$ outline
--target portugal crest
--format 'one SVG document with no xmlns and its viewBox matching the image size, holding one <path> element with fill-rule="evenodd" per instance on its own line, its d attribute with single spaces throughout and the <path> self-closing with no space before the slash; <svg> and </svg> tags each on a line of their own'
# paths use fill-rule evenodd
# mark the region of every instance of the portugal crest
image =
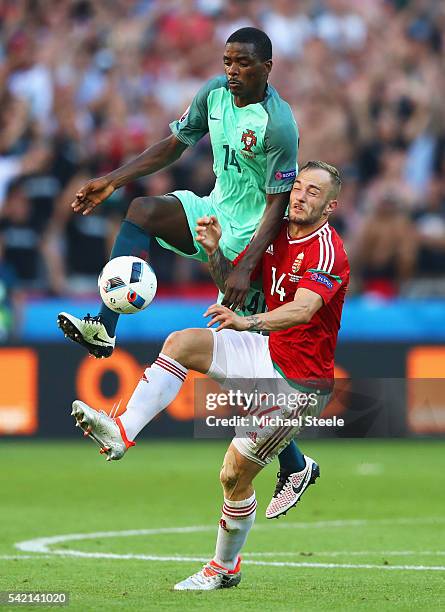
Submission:
<svg viewBox="0 0 445 612">
<path fill-rule="evenodd" d="M 244 145 L 244 147 L 241 151 L 250 155 L 253 156 L 254 154 L 251 148 L 257 144 L 257 138 L 254 130 L 247 129 L 242 133 L 241 141 Z"/>
</svg>

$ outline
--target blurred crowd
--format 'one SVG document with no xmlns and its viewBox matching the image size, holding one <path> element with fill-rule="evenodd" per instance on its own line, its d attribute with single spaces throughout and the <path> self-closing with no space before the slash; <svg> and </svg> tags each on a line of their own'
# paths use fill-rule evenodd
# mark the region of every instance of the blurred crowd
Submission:
<svg viewBox="0 0 445 612">
<path fill-rule="evenodd" d="M 88 179 L 111 170 L 169 133 L 168 123 L 181 115 L 204 80 L 223 71 L 222 56 L 225 39 L 239 27 L 254 26 L 265 30 L 273 40 L 274 58 L 271 82 L 292 107 L 300 129 L 299 163 L 318 158 L 340 167 L 344 181 L 339 212 L 331 219 L 346 241 L 353 271 L 353 291 L 386 297 L 445 295 L 445 3 L 432 0 L 167 0 L 0 0 L 0 334 L 10 326 L 10 305 L 31 293 L 65 295 L 94 291 L 98 271 L 106 261 L 116 230 L 132 198 L 146 194 L 161 194 L 183 187 L 204 195 L 211 191 L 214 180 L 209 142 L 206 138 L 169 169 L 134 183 L 116 193 L 90 217 L 73 215 L 69 206 L 78 187 Z M 151 257 L 161 283 L 176 288 L 209 281 L 205 267 L 161 249 L 153 242 Z"/>
</svg>

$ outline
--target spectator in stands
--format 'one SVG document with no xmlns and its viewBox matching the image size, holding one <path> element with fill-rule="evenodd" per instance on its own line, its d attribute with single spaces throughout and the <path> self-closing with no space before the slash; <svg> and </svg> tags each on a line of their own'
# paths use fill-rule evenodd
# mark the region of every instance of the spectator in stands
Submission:
<svg viewBox="0 0 445 612">
<path fill-rule="evenodd" d="M 59 293 L 83 286 L 91 289 L 119 217 L 133 197 L 147 193 L 152 183 L 137 183 L 119 193 L 89 225 L 71 217 L 69 206 L 79 174 L 87 167 L 89 176 L 105 173 L 168 134 L 168 123 L 181 115 L 204 80 L 222 71 L 221 48 L 229 34 L 240 27 L 252 25 L 265 29 L 275 43 L 272 81 L 291 105 L 301 128 L 300 161 L 322 158 L 339 166 L 346 177 L 343 196 L 347 202 L 335 221 L 347 244 L 354 243 L 360 226 L 366 241 L 358 250 L 368 289 L 371 277 L 384 277 L 391 288 L 385 293 L 396 294 L 402 280 L 415 274 L 414 255 L 389 244 L 387 226 L 397 235 L 397 223 L 411 232 L 413 217 L 419 242 L 419 274 L 433 269 L 443 270 L 440 241 L 442 218 L 435 189 L 445 159 L 445 70 L 445 21 L 443 4 L 432 0 L 388 1 L 314 0 L 299 3 L 292 0 L 115 0 L 60 0 L 49 8 L 47 2 L 20 0 L 0 4 L 0 212 L 8 183 L 26 175 L 27 205 L 18 207 L 33 228 L 37 258 L 30 261 L 31 286 Z M 204 140 L 174 166 L 165 186 L 207 191 L 212 179 L 208 145 Z M 192 282 L 205 276 L 186 259 L 177 265 L 170 252 L 153 252 L 163 283 Z M 90 270 L 81 262 L 86 249 L 96 258 Z M 3 224 L 17 223 L 9 205 Z M 422 200 L 430 184 L 432 191 L 427 204 Z M 71 275 L 88 281 L 72 282 Z M 41 262 L 35 277 L 35 260 Z"/>
<path fill-rule="evenodd" d="M 37 60 L 37 40 L 30 35 L 24 28 L 13 34 L 6 45 L 7 57 L 6 65 L 9 75 L 7 86 L 11 93 L 28 104 L 31 118 L 37 122 L 41 130 L 48 130 L 53 100 L 53 84 L 51 74 L 47 66 Z"/>
<path fill-rule="evenodd" d="M 344 51 L 360 49 L 364 46 L 367 34 L 367 29 L 365 21 L 356 9 L 357 3 L 353 3 L 347 0 L 325 0 L 324 5 L 325 9 L 315 18 L 314 23 L 315 31 L 318 37 L 325 41 L 331 49 L 339 51 Z"/>
<path fill-rule="evenodd" d="M 114 209 L 111 200 L 109 209 L 104 208 L 95 215 L 90 216 L 72 215 L 70 210 L 66 203 L 70 195 L 82 186 L 90 175 L 87 169 L 82 169 L 68 183 L 57 200 L 55 214 L 44 236 L 44 252 L 47 257 L 49 273 L 55 293 L 94 293 L 97 289 L 97 278 L 98 272 L 108 260 L 112 227 L 109 215 Z M 114 200 L 119 200 L 118 194 Z"/>
<path fill-rule="evenodd" d="M 415 218 L 415 224 L 419 248 L 417 272 L 424 277 L 436 277 L 444 275 L 445 267 L 445 178 L 443 175 L 432 180 L 430 184 L 427 200 L 424 209 L 419 212 Z"/>
<path fill-rule="evenodd" d="M 216 37 L 220 44 L 224 45 L 228 37 L 236 30 L 245 27 L 259 27 L 258 18 L 262 8 L 261 3 L 257 3 L 253 0 L 227 0 L 221 4 L 221 10 L 216 22 Z"/>
<path fill-rule="evenodd" d="M 6 199 L 0 219 L 0 244 L 5 263 L 13 269 L 18 285 L 21 289 L 37 289 L 42 285 L 43 273 L 43 264 L 40 249 L 40 237 L 33 223 L 32 205 L 26 193 L 23 179 L 18 179 L 9 184 Z"/>
<path fill-rule="evenodd" d="M 278 58 L 283 57 L 290 60 L 295 60 L 302 56 L 305 43 L 311 38 L 314 32 L 314 27 L 309 15 L 305 14 L 305 8 L 303 3 L 296 3 L 292 0 L 276 0 L 261 17 L 262 28 L 267 30 L 272 41 L 274 52 L 274 58 Z"/>
<path fill-rule="evenodd" d="M 361 284 L 361 288 L 364 293 L 387 298 L 395 297 L 399 292 L 402 283 L 411 277 L 415 265 L 416 251 L 415 228 L 408 214 L 404 209 L 403 204 L 395 194 L 384 192 L 379 199 L 370 203 L 371 210 L 365 218 L 353 244 L 351 260 L 355 273 Z"/>
</svg>

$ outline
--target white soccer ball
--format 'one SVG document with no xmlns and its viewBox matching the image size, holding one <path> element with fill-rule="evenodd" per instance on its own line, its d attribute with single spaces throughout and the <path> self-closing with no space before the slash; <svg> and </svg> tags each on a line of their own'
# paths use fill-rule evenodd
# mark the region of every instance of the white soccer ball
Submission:
<svg viewBox="0 0 445 612">
<path fill-rule="evenodd" d="M 142 259 L 132 256 L 122 256 L 110 260 L 105 266 L 98 277 L 98 286 L 102 300 L 108 308 L 120 314 L 133 314 L 145 309 L 152 301 L 156 293 L 157 287 L 157 278 L 151 267 Z"/>
</svg>

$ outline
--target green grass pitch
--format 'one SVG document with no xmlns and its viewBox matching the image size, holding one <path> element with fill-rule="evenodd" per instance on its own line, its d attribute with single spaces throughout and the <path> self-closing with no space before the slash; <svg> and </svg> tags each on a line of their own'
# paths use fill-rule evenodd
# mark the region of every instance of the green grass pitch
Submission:
<svg viewBox="0 0 445 612">
<path fill-rule="evenodd" d="M 168 610 L 239 611 L 259 609 L 268 611 L 337 610 L 445 610 L 445 445 L 443 441 L 416 441 L 338 440 L 334 441 L 302 441 L 302 450 L 320 462 L 321 478 L 308 491 L 300 504 L 283 518 L 268 522 L 263 515 L 275 482 L 276 465 L 267 467 L 256 481 L 258 504 L 257 521 L 244 552 L 243 579 L 238 588 L 207 593 L 179 593 L 172 590 L 174 583 L 200 568 L 199 560 L 212 557 L 221 501 L 218 475 L 225 444 L 196 441 L 141 442 L 120 462 L 106 463 L 91 442 L 6 442 L 1 443 L 0 566 L 0 591 L 68 591 L 71 598 L 68 610 Z M 77 539 L 63 537 L 56 541 L 35 543 L 35 539 L 82 534 Z M 33 540 L 31 544 L 17 548 L 17 543 Z"/>
</svg>

